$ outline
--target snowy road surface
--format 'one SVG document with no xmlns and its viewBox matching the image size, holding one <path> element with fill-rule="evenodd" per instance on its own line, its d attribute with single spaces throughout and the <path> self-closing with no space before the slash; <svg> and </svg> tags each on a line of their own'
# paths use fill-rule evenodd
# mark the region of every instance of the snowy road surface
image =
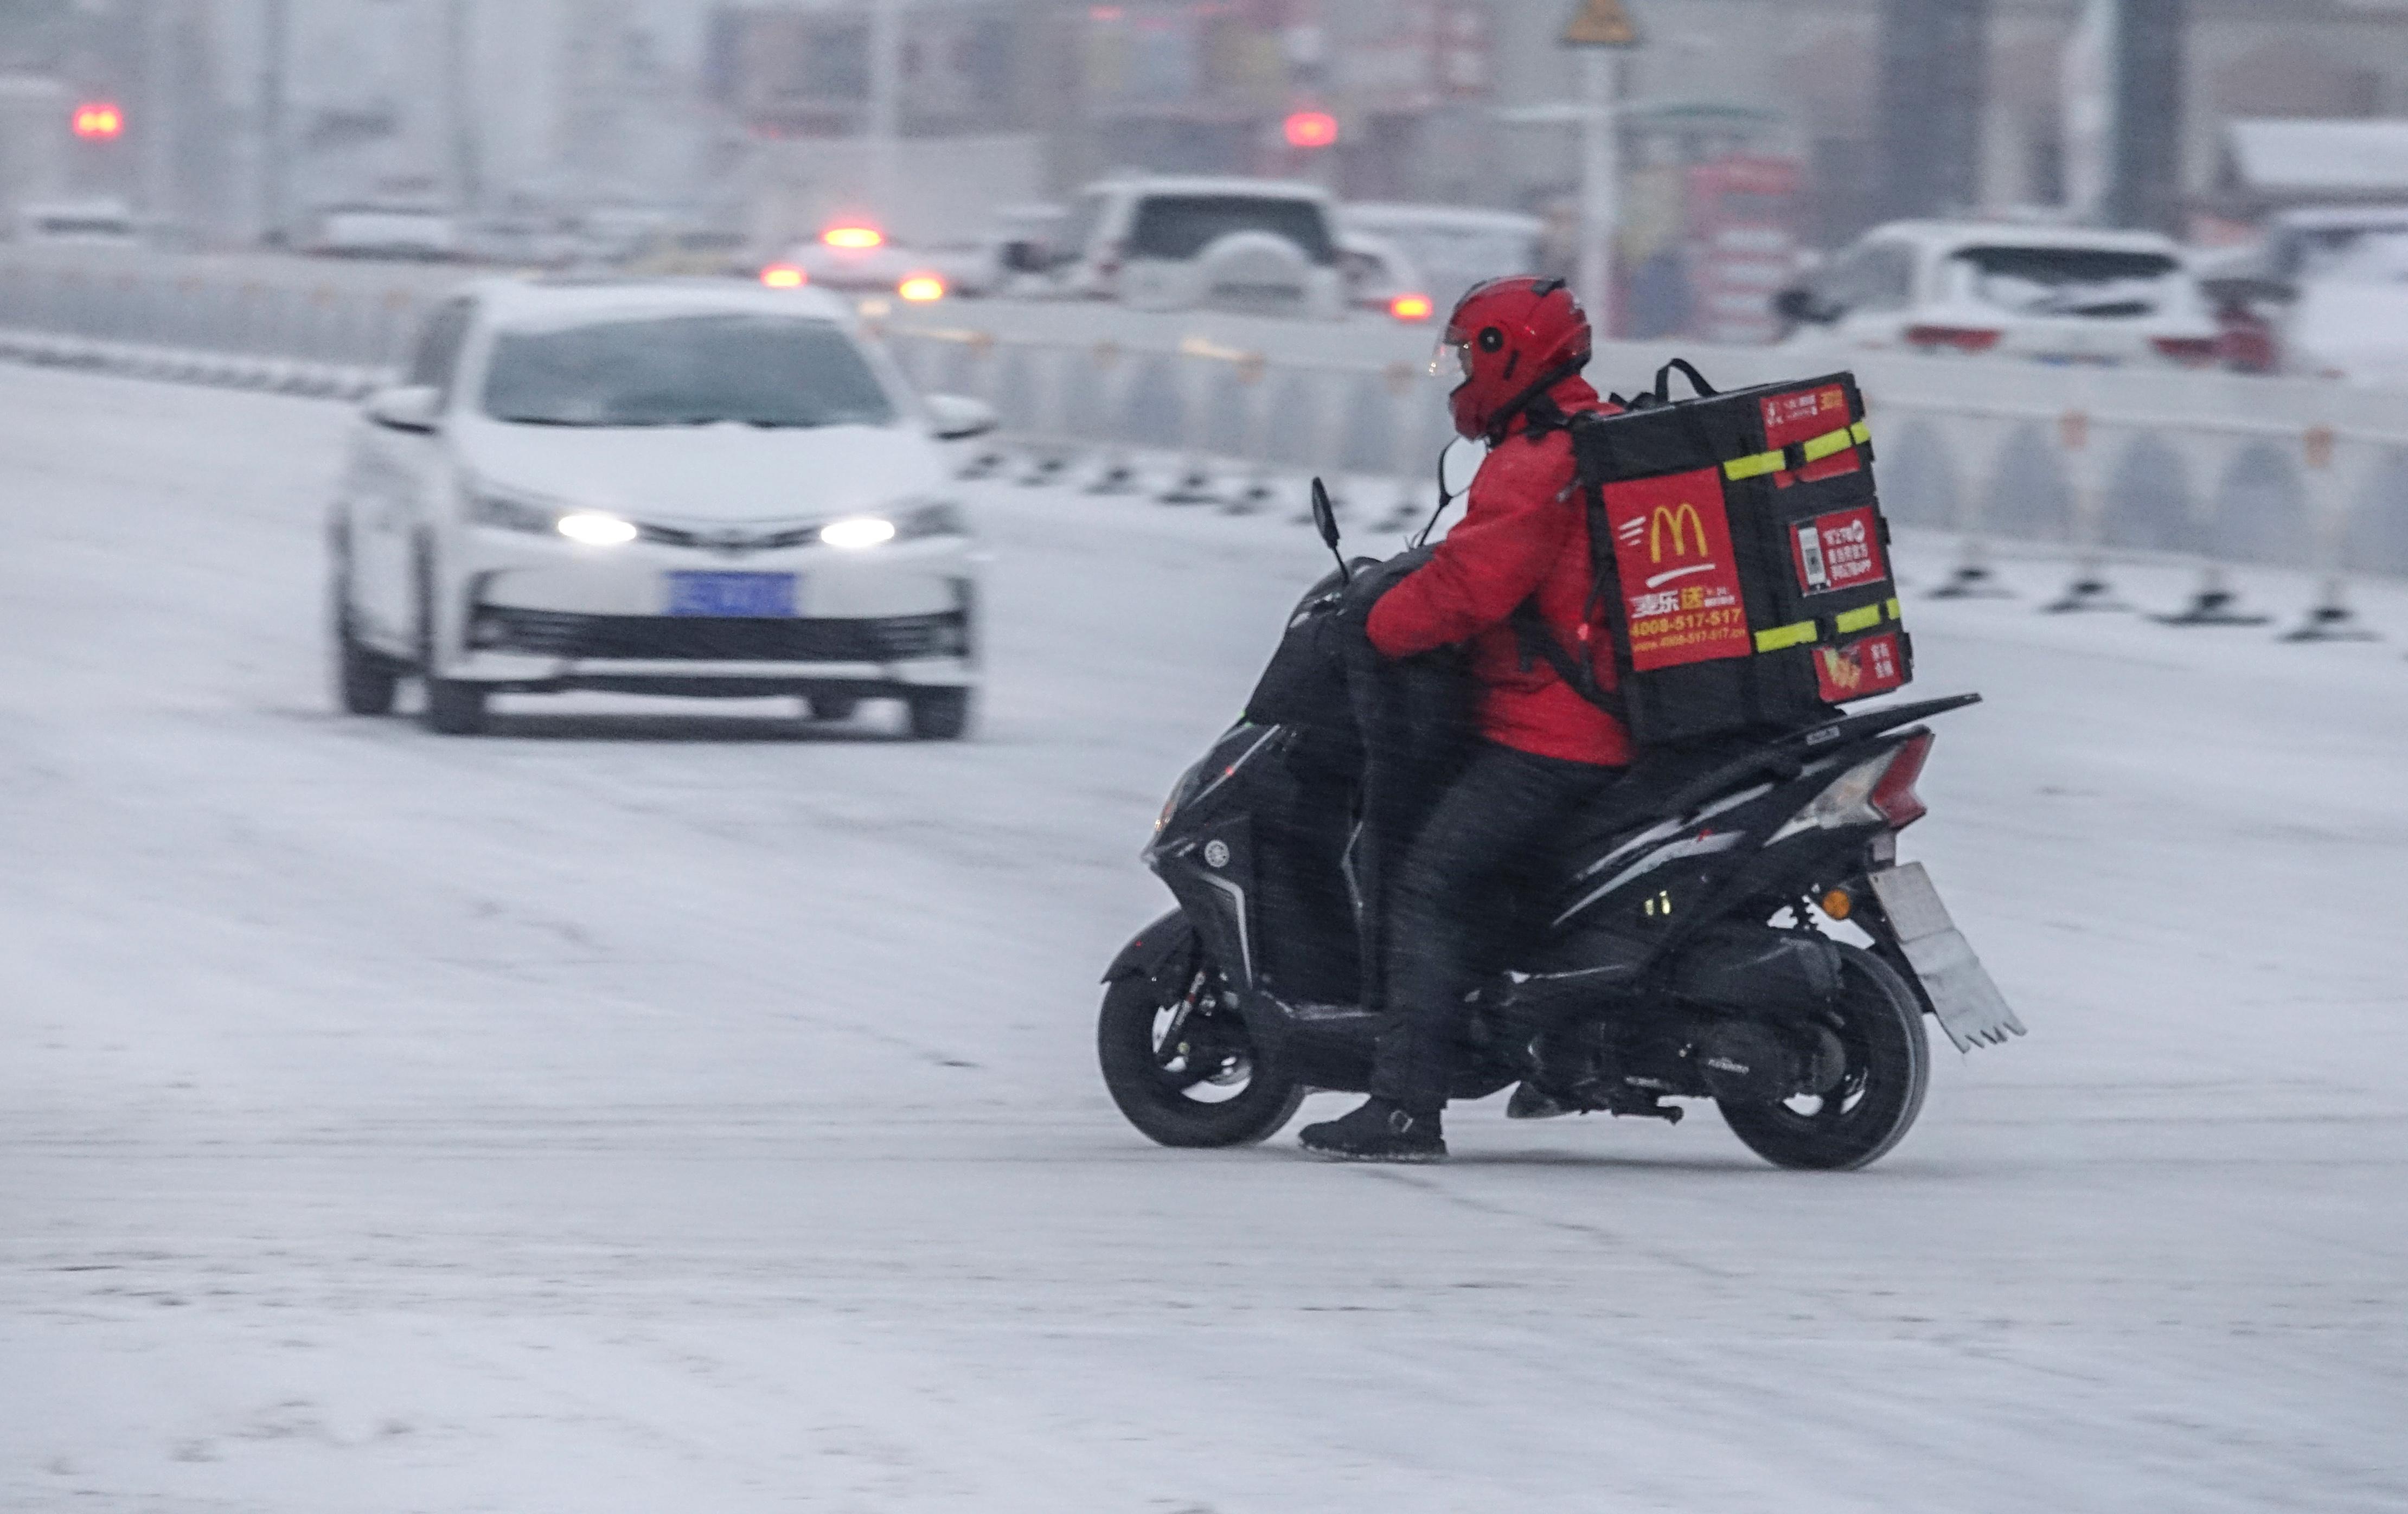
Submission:
<svg viewBox="0 0 2408 1514">
<path fill-rule="evenodd" d="M 996 682 L 984 740 L 949 747 L 808 728 L 769 707 L 520 701 L 484 741 L 330 715 L 321 677 L 319 515 L 347 418 L 336 406 L 4 369 L 0 378 L 0 1508 L 157 1511 L 1178 1510 L 2401 1510 L 2408 1499 L 2408 994 L 2399 967 L 2408 852 L 2408 613 L 2378 595 L 2389 646 L 2284 648 L 2264 635 L 2034 616 L 2030 601 L 1914 606 L 1925 690 L 1983 689 L 1992 702 L 1945 721 L 1907 854 L 1925 858 L 2033 1034 L 2006 1050 L 1941 1057 L 1921 1127 L 1869 1174 L 1809 1178 L 1765 1169 L 1718 1122 L 1506 1124 L 1493 1100 L 1456 1121 L 1453 1165 L 1413 1172 L 1322 1166 L 1293 1150 L 1177 1154 L 1146 1145 L 1109 1107 L 1089 1048 L 1099 967 L 1164 897 L 1133 859 L 1168 781 L 1236 707 L 1316 550 L 1283 523 L 983 486 L 973 495 L 996 544 Z"/>
</svg>

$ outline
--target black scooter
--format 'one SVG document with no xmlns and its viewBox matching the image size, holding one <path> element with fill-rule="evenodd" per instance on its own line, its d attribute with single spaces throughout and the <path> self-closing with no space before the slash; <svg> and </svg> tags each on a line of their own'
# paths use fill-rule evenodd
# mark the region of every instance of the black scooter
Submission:
<svg viewBox="0 0 2408 1514">
<path fill-rule="evenodd" d="M 1454 1096 L 1479 1099 L 1519 1082 L 1508 1114 L 1524 1118 L 1592 1111 L 1678 1121 L 1683 1098 L 1712 1098 L 1742 1142 L 1778 1166 L 1806 1169 L 1862 1168 L 1894 1148 L 1916 1119 L 1928 1084 L 1927 1011 L 1961 1050 L 2025 1033 L 1917 864 L 1897 864 L 1897 834 L 1927 812 L 1914 787 L 1935 738 L 1917 721 L 1978 702 L 1970 694 L 1877 708 L 1636 767 L 1594 822 L 1573 816 L 1556 858 L 1526 885 L 1498 959 L 1512 964 L 1480 989 Z M 1366 836 L 1367 746 L 1339 700 L 1291 701 L 1279 718 L 1236 724 L 1177 783 L 1143 856 L 1180 905 L 1128 943 L 1106 973 L 1098 1052 L 1111 1096 L 1138 1130 L 1168 1147 L 1226 1147 L 1259 1142 L 1285 1126 L 1309 1091 L 1367 1089 L 1378 1016 L 1361 1006 L 1377 938 L 1374 838 Z M 1271 665 L 1331 674 L 1328 626 L 1366 564 L 1342 559 L 1299 603 Z M 1316 479 L 1314 522 L 1335 553 L 1339 529 Z M 1833 938 L 1836 921 L 1856 927 L 1868 946 Z"/>
</svg>

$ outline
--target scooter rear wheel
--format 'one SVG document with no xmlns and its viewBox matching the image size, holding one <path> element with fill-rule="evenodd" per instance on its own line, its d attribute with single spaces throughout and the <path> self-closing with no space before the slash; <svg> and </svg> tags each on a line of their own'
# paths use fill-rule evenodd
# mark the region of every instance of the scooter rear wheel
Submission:
<svg viewBox="0 0 2408 1514">
<path fill-rule="evenodd" d="M 1188 981 L 1167 993 L 1143 975 L 1122 978 L 1109 984 L 1098 1021 L 1098 1054 L 1105 1083 L 1117 1107 L 1135 1127 L 1158 1144 L 1177 1148 L 1216 1148 L 1258 1144 L 1289 1123 L 1307 1091 L 1259 1049 L 1238 1012 L 1208 1001 L 1214 976 L 1207 966 Z"/>
<path fill-rule="evenodd" d="M 1746 1146 L 1778 1166 L 1805 1170 L 1855 1170 L 1880 1159 L 1902 1138 L 1918 1115 L 1927 1090 L 1930 1060 L 1920 1004 L 1911 989 L 1884 961 L 1856 947 L 1842 944 L 1842 972 L 1837 1032 L 1845 1054 L 1845 1073 L 1829 1093 L 1774 1103 L 1717 1102 L 1727 1123 Z"/>
</svg>

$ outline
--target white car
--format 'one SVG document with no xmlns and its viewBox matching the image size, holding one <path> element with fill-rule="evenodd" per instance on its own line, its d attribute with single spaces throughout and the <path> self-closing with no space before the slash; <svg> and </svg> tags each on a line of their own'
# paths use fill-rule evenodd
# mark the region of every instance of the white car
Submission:
<svg viewBox="0 0 2408 1514">
<path fill-rule="evenodd" d="M 1795 325 L 1789 340 L 1816 346 L 1992 356 L 2062 364 L 2207 367 L 2222 355 L 2218 323 L 2178 243 L 2151 233 L 2029 225 L 1909 221 L 1879 226 L 1832 260 L 1803 286 L 1784 291 L 1776 298 L 1776 310 Z"/>
<path fill-rule="evenodd" d="M 2408 206 L 2300 207 L 2280 213 L 2269 223 L 2263 245 L 2229 258 L 2208 284 L 2242 320 L 2239 336 L 2255 338 L 2263 350 L 2250 366 L 2300 375 L 2408 387 Z"/>
<path fill-rule="evenodd" d="M 17 235 L 22 242 L 38 245 L 135 249 L 144 245 L 144 228 L 138 218 L 119 199 L 102 198 L 74 201 L 30 203 L 19 207 L 16 217 Z"/>
<path fill-rule="evenodd" d="M 1085 189 L 1071 207 L 1048 266 L 1015 288 L 1027 295 L 1106 300 L 1146 310 L 1223 309 L 1246 313 L 1336 320 L 1347 314 L 1349 294 L 1336 230 L 1334 200 L 1319 185 L 1271 179 L 1140 176 L 1101 181 Z"/>
<path fill-rule="evenodd" d="M 341 706 L 352 714 L 388 713 L 401 678 L 423 679 L 425 724 L 448 735 L 480 731 L 494 693 L 589 690 L 713 696 L 800 695 L 815 717 L 845 719 L 865 697 L 903 700 L 913 736 L 953 739 L 966 733 L 978 675 L 978 557 L 938 443 L 991 429 L 994 414 L 975 400 L 917 395 L 835 296 L 722 281 L 494 282 L 473 286 L 431 314 L 404 382 L 368 398 L 331 519 L 333 629 Z"/>
<path fill-rule="evenodd" d="M 1441 319 L 1470 287 L 1491 279 L 1542 272 L 1544 223 L 1539 218 L 1512 212 L 1409 203 L 1349 203 L 1339 207 L 1340 223 L 1346 232 L 1379 237 L 1399 248 L 1427 285 L 1420 292 L 1429 296 Z"/>
<path fill-rule="evenodd" d="M 465 256 L 469 243 L 453 217 L 434 208 L 402 206 L 336 206 L 320 208 L 306 250 L 321 256 L 449 262 Z"/>
<path fill-rule="evenodd" d="M 862 221 L 848 221 L 828 227 L 815 239 L 791 248 L 784 258 L 761 269 L 761 282 L 772 288 L 817 287 L 852 293 L 886 294 L 915 303 L 985 293 L 998 273 L 993 250 L 977 247 L 915 248 L 901 245 L 878 228 Z"/>
<path fill-rule="evenodd" d="M 1388 238 L 1368 234 L 1343 231 L 1340 236 L 1341 265 L 1346 274 L 1351 303 L 1357 310 L 1375 312 L 1407 323 L 1427 322 L 1438 313 L 1420 273 L 1399 245 Z"/>
</svg>

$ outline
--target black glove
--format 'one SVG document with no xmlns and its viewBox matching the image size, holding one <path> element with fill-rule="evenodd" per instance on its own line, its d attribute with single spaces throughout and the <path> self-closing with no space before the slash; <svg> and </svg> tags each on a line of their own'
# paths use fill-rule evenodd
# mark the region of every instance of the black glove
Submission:
<svg viewBox="0 0 2408 1514">
<path fill-rule="evenodd" d="M 1379 599 L 1430 560 L 1436 549 L 1426 547 L 1404 551 L 1383 562 L 1359 562 L 1346 590 L 1338 619 L 1354 635 L 1367 635 L 1368 618 Z"/>
</svg>

